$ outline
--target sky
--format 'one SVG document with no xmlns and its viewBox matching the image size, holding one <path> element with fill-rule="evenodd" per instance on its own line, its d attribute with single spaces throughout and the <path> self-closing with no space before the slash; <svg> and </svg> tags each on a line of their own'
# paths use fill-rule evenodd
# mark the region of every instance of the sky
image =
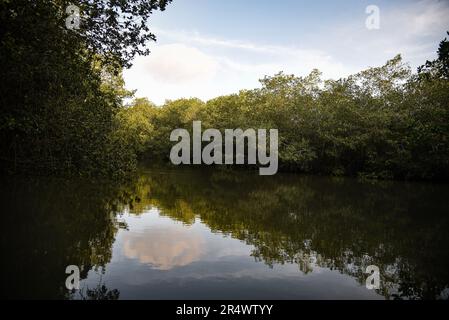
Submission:
<svg viewBox="0 0 449 320">
<path fill-rule="evenodd" d="M 240 90 L 260 87 L 259 79 L 281 72 L 303 76 L 316 67 L 323 73 L 323 78 L 337 79 L 373 66 L 380 66 L 397 54 L 401 54 L 414 70 L 428 59 L 435 59 L 438 45 L 449 29 L 449 0 L 280 0 L 175 0 L 162 12 L 154 12 L 149 21 L 150 30 L 157 36 L 157 42 L 149 43 L 150 55 L 135 58 L 132 67 L 123 73 L 127 88 L 136 90 L 136 97 L 145 97 L 160 106 L 167 99 L 198 97 L 204 101 L 222 95 L 236 93 Z M 378 28 L 368 28 L 365 22 L 372 22 L 375 15 L 373 11 L 367 12 L 367 6 L 375 5 L 379 10 Z"/>
</svg>

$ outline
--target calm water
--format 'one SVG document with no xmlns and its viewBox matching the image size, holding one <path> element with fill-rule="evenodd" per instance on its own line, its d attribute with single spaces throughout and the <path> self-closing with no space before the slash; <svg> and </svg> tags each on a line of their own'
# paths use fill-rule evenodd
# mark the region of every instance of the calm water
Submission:
<svg viewBox="0 0 449 320">
<path fill-rule="evenodd" d="M 143 170 L 135 180 L 125 184 L 54 179 L 6 180 L 1 183 L 2 255 L 1 285 L 3 297 L 26 298 L 113 299 L 148 298 L 197 299 L 243 298 L 252 299 L 382 299 L 449 298 L 449 187 L 445 185 L 391 182 L 374 184 L 348 179 L 279 174 L 274 177 L 262 177 L 246 172 L 153 169 Z M 81 290 L 71 294 L 65 287 L 66 265 L 81 266 Z M 380 290 L 366 290 L 364 271 L 368 265 L 378 265 L 381 275 Z"/>
</svg>

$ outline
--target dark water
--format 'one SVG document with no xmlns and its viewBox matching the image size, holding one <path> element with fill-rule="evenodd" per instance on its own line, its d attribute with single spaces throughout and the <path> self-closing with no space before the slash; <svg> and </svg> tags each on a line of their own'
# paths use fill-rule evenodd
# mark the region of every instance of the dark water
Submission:
<svg viewBox="0 0 449 320">
<path fill-rule="evenodd" d="M 213 299 L 217 298 L 280 299 L 449 299 L 449 189 L 447 185 L 391 182 L 374 184 L 348 179 L 279 174 L 274 177 L 263 177 L 243 172 L 153 169 L 142 171 L 134 181 L 121 185 L 110 182 L 35 178 L 2 181 L 0 199 L 2 224 L 1 241 L 2 254 L 1 287 L 2 297 L 13 298 L 129 299 L 134 298 Z M 81 290 L 70 293 L 65 286 L 67 265 L 81 266 Z M 370 264 L 380 268 L 380 290 L 368 290 L 365 285 L 366 278 L 365 269 Z"/>
</svg>

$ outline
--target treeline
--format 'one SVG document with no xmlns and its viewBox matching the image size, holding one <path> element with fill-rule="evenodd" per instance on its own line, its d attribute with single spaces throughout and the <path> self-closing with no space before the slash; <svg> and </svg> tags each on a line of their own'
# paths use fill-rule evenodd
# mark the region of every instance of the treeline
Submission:
<svg viewBox="0 0 449 320">
<path fill-rule="evenodd" d="M 137 99 L 127 108 L 120 111 L 118 115 L 122 125 L 120 134 L 141 158 L 168 160 L 170 150 L 174 143 L 169 141 L 170 132 L 177 127 L 192 131 L 192 121 L 201 119 L 203 130 L 210 128 L 220 129 L 275 128 L 279 130 L 279 158 L 281 170 L 323 174 L 360 176 L 368 178 L 391 179 L 449 179 L 449 103 L 448 40 L 443 40 L 440 45 L 438 59 L 427 63 L 419 69 L 419 73 L 413 73 L 398 55 L 383 66 L 369 69 L 339 80 L 322 80 L 319 71 L 313 70 L 308 76 L 302 77 L 280 73 L 261 80 L 261 89 L 243 90 L 236 94 L 218 97 L 205 103 L 198 99 L 182 99 L 166 102 L 161 108 L 145 99 Z"/>
<path fill-rule="evenodd" d="M 449 175 L 449 45 L 447 39 L 441 42 L 436 60 L 426 62 L 415 75 L 397 56 L 381 67 L 369 69 L 343 79 L 323 81 L 316 69 L 304 78 L 281 73 L 261 80 L 262 87 L 216 98 L 205 103 L 198 99 L 183 99 L 166 102 L 161 108 L 144 99 L 137 99 L 129 106 L 124 106 L 124 99 L 133 95 L 125 89 L 121 71 L 130 66 L 134 55 L 150 53 L 144 43 L 156 39 L 146 25 L 153 10 L 164 10 L 169 0 L 134 0 L 126 1 L 6 0 L 0 2 L 0 77 L 0 165 L 2 172 L 88 175 L 125 176 L 135 169 L 138 159 L 160 160 L 167 161 L 172 146 L 169 137 L 174 128 L 191 129 L 192 120 L 201 120 L 204 128 L 262 128 L 279 130 L 279 157 L 281 170 L 340 175 L 359 175 L 372 178 L 447 179 Z M 81 15 L 79 28 L 72 28 L 67 7 L 73 4 L 79 7 Z"/>
</svg>

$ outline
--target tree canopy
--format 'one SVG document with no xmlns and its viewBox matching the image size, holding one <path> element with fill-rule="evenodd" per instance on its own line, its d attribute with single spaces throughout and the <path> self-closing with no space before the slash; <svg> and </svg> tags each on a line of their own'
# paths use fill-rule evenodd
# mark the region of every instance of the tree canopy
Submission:
<svg viewBox="0 0 449 320">
<path fill-rule="evenodd" d="M 148 40 L 155 40 L 155 36 L 150 32 L 147 23 L 151 13 L 158 9 L 164 10 L 169 1 L 145 1 L 141 0 L 123 1 L 100 1 L 82 0 L 78 1 L 50 0 L 35 1 L 31 0 L 2 0 L 0 4 L 1 43 L 0 48 L 1 77 L 0 86 L 1 105 L 0 124 L 0 152 L 3 169 L 12 172 L 39 172 L 89 174 L 120 176 L 135 168 L 135 155 L 117 134 L 118 123 L 116 114 L 123 105 L 123 98 L 130 94 L 124 87 L 121 71 L 123 67 L 128 67 L 136 54 L 147 54 L 148 50 L 143 48 Z M 67 28 L 66 21 L 70 12 L 65 11 L 70 3 L 79 6 L 81 18 L 79 28 Z"/>
<path fill-rule="evenodd" d="M 159 108 L 145 100 L 137 100 L 120 114 L 128 126 L 134 128 L 152 128 L 152 135 L 146 130 L 139 133 L 139 155 L 143 158 L 168 160 L 171 143 L 169 138 L 172 128 L 191 129 L 192 121 L 201 119 L 203 128 L 215 128 L 221 130 L 228 128 L 274 128 L 279 130 L 279 153 L 280 169 L 318 174 L 351 175 L 367 178 L 395 179 L 447 179 L 449 175 L 449 82 L 439 71 L 444 63 L 443 57 L 433 63 L 424 71 L 414 74 L 399 54 L 382 66 L 371 68 L 339 80 L 323 80 L 318 70 L 313 70 L 309 75 L 302 77 L 281 73 L 261 79 L 261 88 L 241 91 L 237 94 L 223 96 L 204 102 L 197 99 L 181 99 L 167 102 Z"/>
</svg>

